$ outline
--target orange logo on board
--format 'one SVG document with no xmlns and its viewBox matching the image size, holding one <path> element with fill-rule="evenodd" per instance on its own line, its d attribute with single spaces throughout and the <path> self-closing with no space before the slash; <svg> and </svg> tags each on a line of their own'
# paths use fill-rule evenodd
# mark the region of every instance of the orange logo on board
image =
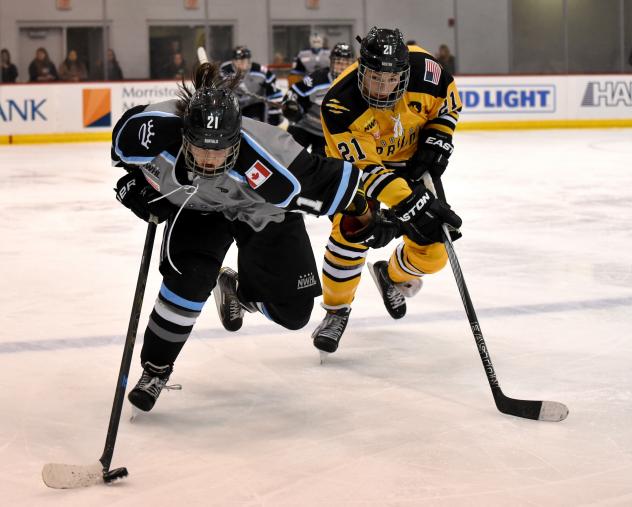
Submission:
<svg viewBox="0 0 632 507">
<path fill-rule="evenodd" d="M 83 89 L 83 127 L 111 127 L 111 92 L 110 88 L 100 88 L 98 89 Z"/>
</svg>

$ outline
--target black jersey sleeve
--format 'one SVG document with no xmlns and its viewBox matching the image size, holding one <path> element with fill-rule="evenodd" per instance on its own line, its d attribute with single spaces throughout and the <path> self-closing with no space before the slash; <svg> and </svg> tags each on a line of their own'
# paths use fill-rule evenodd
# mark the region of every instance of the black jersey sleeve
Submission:
<svg viewBox="0 0 632 507">
<path fill-rule="evenodd" d="M 310 88 L 306 85 L 304 81 L 301 81 L 291 86 L 288 92 L 287 96 L 288 100 L 293 100 L 297 102 L 301 107 L 303 114 L 307 113 L 307 112 L 311 106 L 311 101 L 309 96 L 309 92 Z"/>
<path fill-rule="evenodd" d="M 292 71 L 291 69 L 291 74 L 305 75 L 306 73 L 306 69 L 299 55 L 297 55 L 294 61 Z"/>
<path fill-rule="evenodd" d="M 351 202 L 360 184 L 361 174 L 360 170 L 348 162 L 342 160 L 310 154 L 307 150 L 303 150 L 288 168 L 299 180 L 301 184 L 301 191 L 291 202 L 287 209 L 298 210 L 315 215 L 332 215 L 345 209 Z"/>
<path fill-rule="evenodd" d="M 172 113 L 153 109 L 147 111 L 148 105 L 133 107 L 126 112 L 116 124 L 112 133 L 112 140 L 111 153 L 113 165 L 125 167 L 144 165 L 160 155 L 167 157 L 176 157 L 181 144 L 181 129 L 182 123 L 180 117 Z"/>
</svg>

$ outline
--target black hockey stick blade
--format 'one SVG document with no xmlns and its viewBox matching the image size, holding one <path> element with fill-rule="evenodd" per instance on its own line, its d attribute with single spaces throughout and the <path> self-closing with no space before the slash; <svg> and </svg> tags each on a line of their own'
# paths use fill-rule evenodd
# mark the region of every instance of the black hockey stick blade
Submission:
<svg viewBox="0 0 632 507">
<path fill-rule="evenodd" d="M 56 489 L 71 489 L 85 487 L 105 483 L 109 483 L 117 479 L 122 479 L 128 475 L 127 468 L 118 468 L 114 470 L 104 470 L 103 466 L 100 462 L 90 465 L 71 465 L 67 464 L 51 463 L 44 465 L 42 472 L 42 477 L 43 481 L 48 487 Z"/>
<path fill-rule="evenodd" d="M 562 421 L 567 418 L 569 411 L 568 407 L 562 403 L 554 401 L 521 400 L 508 397 L 498 388 L 493 390 L 493 394 L 496 405 L 499 411 L 505 414 L 534 420 L 554 422 Z"/>
</svg>

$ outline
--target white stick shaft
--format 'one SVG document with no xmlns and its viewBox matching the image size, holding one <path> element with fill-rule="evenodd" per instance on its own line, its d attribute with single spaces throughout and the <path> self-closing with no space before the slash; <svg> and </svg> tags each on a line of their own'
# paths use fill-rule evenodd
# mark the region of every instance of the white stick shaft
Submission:
<svg viewBox="0 0 632 507">
<path fill-rule="evenodd" d="M 208 57 L 204 47 L 201 46 L 197 48 L 197 53 L 198 59 L 201 64 L 206 63 L 208 63 Z"/>
</svg>

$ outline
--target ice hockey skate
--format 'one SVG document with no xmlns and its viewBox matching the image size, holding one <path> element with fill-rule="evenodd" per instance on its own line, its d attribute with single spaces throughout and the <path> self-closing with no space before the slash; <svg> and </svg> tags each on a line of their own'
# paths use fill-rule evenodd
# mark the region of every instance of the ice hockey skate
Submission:
<svg viewBox="0 0 632 507">
<path fill-rule="evenodd" d="M 173 370 L 172 365 L 157 366 L 150 362 L 145 362 L 143 366 L 144 368 L 141 378 L 133 389 L 128 393 L 128 399 L 135 408 L 144 412 L 151 411 L 163 388 L 180 390 L 181 386 L 178 384 L 171 386 L 166 385 Z M 133 420 L 136 414 L 133 409 L 132 418 Z"/>
<path fill-rule="evenodd" d="M 217 308 L 223 327 L 227 330 L 233 332 L 238 331 L 242 326 L 245 311 L 240 302 L 237 294 L 238 274 L 230 268 L 226 267 L 222 267 L 217 278 L 217 284 L 213 291 L 214 296 Z"/>
<path fill-rule="evenodd" d="M 320 356 L 321 364 L 324 363 L 328 355 L 336 351 L 349 319 L 350 309 L 346 307 L 334 310 L 328 310 L 322 322 L 315 330 L 312 335 L 314 345 L 320 352 Z"/>
<path fill-rule="evenodd" d="M 404 295 L 396 283 L 391 280 L 388 274 L 388 263 L 385 261 L 379 261 L 373 264 L 369 262 L 368 265 L 369 271 L 382 297 L 385 307 L 393 319 L 400 319 L 404 317 L 406 313 L 406 304 Z M 421 286 L 420 279 L 418 287 L 403 288 L 413 296 Z"/>
</svg>

